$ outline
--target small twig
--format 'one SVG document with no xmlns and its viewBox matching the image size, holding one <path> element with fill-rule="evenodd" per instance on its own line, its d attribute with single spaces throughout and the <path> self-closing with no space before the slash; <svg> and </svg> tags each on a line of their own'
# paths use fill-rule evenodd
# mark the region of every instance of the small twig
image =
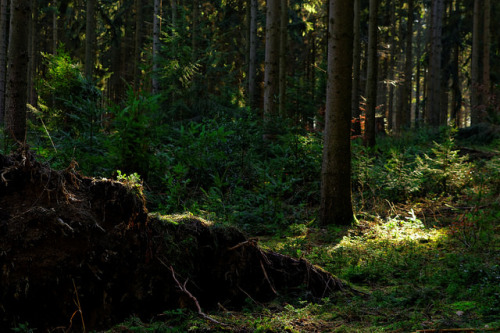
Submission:
<svg viewBox="0 0 500 333">
<path fill-rule="evenodd" d="M 248 240 L 241 242 L 236 245 L 232 247 L 228 248 L 228 251 L 232 251 L 247 244 L 254 245 L 256 245 L 257 241 L 256 239 L 248 239 Z"/>
<path fill-rule="evenodd" d="M 267 281 L 268 282 L 271 289 L 273 291 L 275 295 L 279 295 L 278 293 L 273 286 L 264 267 L 262 260 L 261 259 L 260 263 L 263 273 Z"/>
<path fill-rule="evenodd" d="M 237 286 L 239 290 L 243 293 L 252 301 L 257 305 L 261 306 L 262 304 L 258 302 L 251 297 L 249 293 L 248 293 L 244 290 L 238 285 L 239 286 Z"/>
<path fill-rule="evenodd" d="M 203 312 L 199 303 L 195 296 L 193 295 L 187 290 L 186 285 L 188 281 L 187 279 L 184 284 L 183 286 L 176 277 L 175 271 L 174 270 L 172 266 L 170 265 L 169 269 L 170 269 L 173 278 L 178 288 L 190 298 L 194 303 L 197 309 L 198 315 L 207 320 L 219 325 L 224 326 L 229 326 L 226 324 L 218 321 L 212 318 Z M 157 258 L 163 265 L 167 267 L 166 265 L 161 259 Z"/>
<path fill-rule="evenodd" d="M 83 332 L 85 333 L 86 331 L 83 315 L 83 314 L 76 286 L 76 285 L 73 278 L 72 280 L 75 292 L 76 298 L 76 300 L 74 300 L 75 304 L 76 305 L 78 309 L 73 313 L 70 319 L 70 324 L 65 333 L 67 333 L 71 331 L 72 323 L 72 321 L 75 315 L 79 312 L 81 317 L 82 322 Z"/>
</svg>

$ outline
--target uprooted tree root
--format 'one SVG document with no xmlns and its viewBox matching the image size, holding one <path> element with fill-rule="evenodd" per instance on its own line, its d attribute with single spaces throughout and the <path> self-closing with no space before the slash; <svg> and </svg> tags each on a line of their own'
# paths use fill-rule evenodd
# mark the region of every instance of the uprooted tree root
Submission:
<svg viewBox="0 0 500 333">
<path fill-rule="evenodd" d="M 28 149 L 23 149 L 9 156 L 0 155 L 0 259 L 1 275 L 0 298 L 0 331 L 5 330 L 25 322 L 40 329 L 85 327 L 91 329 L 108 327 L 133 314 L 145 318 L 151 318 L 167 309 L 186 307 L 196 310 L 203 318 L 212 319 L 203 313 L 202 308 L 225 307 L 239 307 L 248 299 L 257 302 L 269 301 L 277 296 L 298 293 L 319 298 L 347 288 L 337 278 L 307 262 L 260 249 L 255 240 L 247 238 L 235 228 L 212 226 L 196 218 L 186 217 L 164 219 L 148 215 L 142 194 L 116 181 L 83 177 L 76 172 L 73 165 L 62 171 L 56 171 L 37 161 Z"/>
</svg>

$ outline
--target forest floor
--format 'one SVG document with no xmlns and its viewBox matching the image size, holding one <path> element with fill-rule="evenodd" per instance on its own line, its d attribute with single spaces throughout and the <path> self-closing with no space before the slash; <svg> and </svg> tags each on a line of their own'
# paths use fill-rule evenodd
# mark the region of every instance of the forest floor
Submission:
<svg viewBox="0 0 500 333">
<path fill-rule="evenodd" d="M 218 325 L 203 319 L 194 311 L 184 309 L 162 312 L 161 321 L 143 322 L 133 316 L 127 321 L 107 331 L 111 333 L 126 332 L 216 332 L 220 331 L 247 332 L 479 332 L 500 331 L 500 197 L 497 191 L 485 192 L 479 195 L 439 196 L 409 200 L 398 204 L 387 203 L 375 209 L 358 209 L 356 223 L 351 227 L 339 227 L 319 228 L 313 225 L 292 225 L 285 231 L 273 236 L 257 236 L 261 248 L 309 261 L 335 275 L 360 292 L 356 295 L 341 294 L 314 300 L 304 297 L 279 297 L 267 303 L 261 303 L 249 298 L 241 310 L 229 310 L 221 306 L 208 314 L 224 325 Z M 480 159 L 489 154 L 473 149 L 468 151 Z M 485 179 L 485 184 L 499 184 L 497 179 Z M 481 193 L 481 185 L 475 184 L 472 192 Z"/>
<path fill-rule="evenodd" d="M 36 161 L 32 155 L 20 152 L 13 156 L 0 156 L 0 229 L 5 237 L 0 238 L 0 264 L 2 275 L 0 310 L 4 311 L 0 329 L 9 327 L 15 332 L 46 332 L 40 327 L 52 327 L 48 332 L 240 332 L 484 332 L 500 330 L 500 181 L 489 174 L 463 194 L 420 197 L 396 203 L 374 199 L 356 207 L 356 222 L 350 227 L 319 228 L 314 222 L 290 225 L 273 235 L 244 235 L 234 228 L 205 222 L 192 216 L 163 216 L 147 213 L 142 190 L 137 184 L 82 177 L 71 166 L 62 171 L 55 171 Z M 491 158 L 491 153 L 482 154 L 475 148 L 467 152 L 477 158 Z M 27 321 L 6 309 L 14 309 L 26 315 Z M 324 293 L 325 288 L 331 288 L 342 292 Z"/>
</svg>

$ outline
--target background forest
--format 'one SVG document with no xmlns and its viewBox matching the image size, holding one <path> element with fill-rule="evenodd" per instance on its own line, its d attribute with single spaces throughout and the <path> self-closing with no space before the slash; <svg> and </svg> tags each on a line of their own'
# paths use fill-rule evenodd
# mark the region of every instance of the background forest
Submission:
<svg viewBox="0 0 500 333">
<path fill-rule="evenodd" d="M 119 0 L 40 0 L 18 1 L 0 0 L 0 122 L 3 126 L 0 150 L 4 155 L 25 143 L 41 160 L 59 170 L 71 166 L 87 176 L 114 178 L 133 185 L 142 185 L 150 212 L 162 214 L 190 213 L 222 225 L 236 226 L 250 236 L 258 236 L 263 247 L 299 258 L 306 258 L 357 287 L 364 295 L 335 299 L 280 299 L 269 306 L 249 301 L 243 312 L 215 311 L 218 320 L 255 331 L 404 331 L 457 327 L 496 328 L 500 327 L 500 276 L 498 237 L 500 214 L 500 19 L 500 2 L 488 0 L 352 0 L 347 7 L 353 16 L 349 37 L 352 66 L 348 66 L 351 82 L 340 83 L 349 94 L 346 123 L 349 154 L 337 157 L 351 162 L 347 190 L 340 193 L 353 206 L 347 210 L 348 223 L 325 220 L 322 186 L 327 152 L 336 148 L 325 142 L 325 128 L 341 127 L 340 121 L 330 123 L 329 88 L 334 80 L 328 59 L 334 4 L 347 1 L 257 0 Z M 115 331 L 149 331 L 223 329 L 187 310 L 166 311 L 162 322 L 147 323 L 133 317 Z M 17 331 L 30 331 L 29 324 L 20 324 Z"/>
</svg>

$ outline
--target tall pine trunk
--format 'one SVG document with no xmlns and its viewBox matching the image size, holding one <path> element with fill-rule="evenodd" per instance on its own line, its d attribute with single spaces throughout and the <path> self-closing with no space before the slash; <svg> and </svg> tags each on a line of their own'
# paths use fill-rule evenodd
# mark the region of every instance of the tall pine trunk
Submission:
<svg viewBox="0 0 500 333">
<path fill-rule="evenodd" d="M 412 83 L 412 79 L 413 51 L 412 53 L 413 37 L 414 4 L 413 0 L 408 0 L 408 13 L 406 37 L 405 54 L 404 74 L 403 81 L 401 89 L 401 124 L 402 128 L 409 128 L 411 119 L 411 101 Z"/>
<path fill-rule="evenodd" d="M 351 106 L 352 118 L 358 120 L 353 123 L 353 135 L 361 135 L 361 128 L 359 119 L 360 115 L 360 80 L 361 58 L 361 48 L 360 25 L 360 0 L 354 0 L 354 19 L 353 36 L 354 40 L 353 45 L 353 71 L 352 94 L 352 101 Z"/>
<path fill-rule="evenodd" d="M 250 0 L 250 5 L 249 40 L 249 56 L 248 79 L 248 92 L 249 104 L 251 108 L 256 108 L 256 93 L 257 83 L 256 79 L 257 71 L 257 22 L 258 0 Z"/>
<path fill-rule="evenodd" d="M 7 91 L 6 100 L 6 108 L 5 127 L 7 135 L 13 140 L 21 143 L 25 141 L 26 127 L 27 81 L 29 58 L 28 46 L 29 40 L 29 27 L 32 13 L 31 8 L 31 1 L 20 1 L 12 0 L 11 5 L 10 34 L 9 40 L 8 57 Z"/>
<path fill-rule="evenodd" d="M 134 89 L 137 93 L 141 88 L 140 86 L 141 82 L 141 65 L 142 59 L 141 55 L 143 43 L 143 26 L 144 22 L 143 15 L 143 0 L 135 0 L 135 27 L 134 50 Z"/>
<path fill-rule="evenodd" d="M 482 82 L 482 94 L 483 92 L 482 100 L 486 107 L 488 106 L 491 92 L 490 73 L 491 70 L 490 65 L 490 58 L 491 36 L 491 32 L 490 28 L 491 22 L 491 0 L 484 0 L 484 4 L 483 8 L 484 12 L 483 16 L 483 41 Z"/>
<path fill-rule="evenodd" d="M 152 57 L 152 93 L 156 94 L 160 91 L 159 82 L 157 76 L 159 66 L 158 65 L 158 58 L 160 47 L 160 40 L 161 18 L 161 0 L 154 0 L 153 21 L 153 34 Z"/>
<path fill-rule="evenodd" d="M 427 85 L 427 99 L 425 113 L 425 118 L 428 125 L 436 127 L 440 125 L 441 103 L 441 75 L 442 71 L 441 67 L 442 49 L 442 30 L 443 8 L 443 0 L 432 0 L 431 17 L 431 31 L 430 50 L 428 74 Z"/>
<path fill-rule="evenodd" d="M 370 0 L 369 14 L 368 59 L 367 79 L 366 86 L 366 106 L 365 129 L 364 142 L 367 147 L 375 147 L 375 116 L 377 100 L 377 79 L 378 67 L 377 44 L 377 31 L 378 27 L 377 23 L 378 13 L 378 7 L 379 3 L 378 0 Z"/>
<path fill-rule="evenodd" d="M 287 57 L 288 18 L 288 7 L 287 0 L 280 0 L 280 35 L 279 58 L 279 113 L 282 117 L 286 115 L 286 79 Z"/>
<path fill-rule="evenodd" d="M 94 61 L 95 50 L 96 36 L 96 31 L 95 8 L 95 0 L 87 0 L 86 5 L 86 24 L 85 47 L 85 77 L 89 80 L 91 80 L 93 75 Z"/>
<path fill-rule="evenodd" d="M 325 225 L 335 224 L 346 225 L 351 223 L 353 219 L 351 196 L 351 152 L 350 145 L 351 111 L 353 47 L 353 31 L 354 9 L 352 0 L 330 0 L 328 50 L 328 65 L 327 92 L 322 170 L 321 179 L 321 193 L 320 224 Z"/>
<path fill-rule="evenodd" d="M 266 35 L 265 58 L 264 89 L 264 116 L 267 117 L 276 115 L 277 111 L 277 99 L 279 92 L 278 78 L 279 66 L 279 43 L 280 37 L 279 32 L 280 4 L 280 0 L 267 0 L 266 23 Z"/>
<path fill-rule="evenodd" d="M 3 125 L 4 121 L 5 111 L 5 98 L 6 80 L 7 58 L 8 33 L 7 24 L 8 17 L 7 13 L 8 9 L 8 0 L 1 0 L 0 5 L 0 125 Z"/>
</svg>

